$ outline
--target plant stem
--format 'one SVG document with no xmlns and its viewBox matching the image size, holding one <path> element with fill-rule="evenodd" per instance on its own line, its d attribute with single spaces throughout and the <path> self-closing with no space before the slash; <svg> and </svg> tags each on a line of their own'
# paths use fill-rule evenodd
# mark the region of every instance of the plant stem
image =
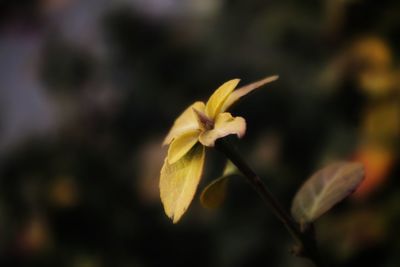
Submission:
<svg viewBox="0 0 400 267">
<path fill-rule="evenodd" d="M 323 267 L 324 265 L 320 256 L 313 233 L 310 231 L 301 232 L 299 226 L 282 206 L 281 204 L 268 189 L 258 175 L 254 172 L 240 155 L 223 139 L 219 139 L 216 143 L 215 148 L 221 152 L 232 162 L 251 184 L 253 188 L 261 197 L 274 214 L 284 225 L 296 242 L 301 248 L 301 256 L 305 257 L 312 261 L 316 267 Z"/>
</svg>

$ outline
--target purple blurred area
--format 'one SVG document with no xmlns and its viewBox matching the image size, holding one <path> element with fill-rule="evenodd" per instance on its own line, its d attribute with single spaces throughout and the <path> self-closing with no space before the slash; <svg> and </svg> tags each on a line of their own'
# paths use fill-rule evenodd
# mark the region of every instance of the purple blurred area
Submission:
<svg viewBox="0 0 400 267">
<path fill-rule="evenodd" d="M 231 139 L 288 209 L 295 192 L 305 179 L 322 166 L 334 160 L 354 160 L 366 164 L 366 180 L 355 194 L 317 222 L 317 232 L 324 257 L 331 266 L 398 266 L 400 241 L 396 234 L 397 223 L 400 219 L 399 159 L 400 115 L 400 76 L 399 59 L 400 1 L 270 0 L 114 0 L 21 0 L 0 2 L 0 266 L 250 266 L 310 266 L 308 262 L 291 256 L 287 251 L 292 242 L 284 229 L 245 182 L 238 178 L 230 184 L 226 202 L 220 210 L 210 211 L 200 207 L 197 196 L 179 224 L 173 225 L 165 215 L 159 198 L 158 177 L 166 152 L 160 143 L 176 117 L 192 102 L 205 99 L 222 83 L 233 78 L 241 78 L 242 85 L 273 74 L 279 74 L 279 80 L 249 95 L 233 109 L 231 113 L 245 117 L 249 128 L 243 140 Z M 225 159 L 210 149 L 199 191 L 221 174 Z"/>
</svg>

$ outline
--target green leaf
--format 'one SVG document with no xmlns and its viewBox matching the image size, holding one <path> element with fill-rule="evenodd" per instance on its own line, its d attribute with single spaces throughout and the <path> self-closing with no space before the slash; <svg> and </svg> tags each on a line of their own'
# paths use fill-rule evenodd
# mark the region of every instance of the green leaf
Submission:
<svg viewBox="0 0 400 267">
<path fill-rule="evenodd" d="M 226 176 L 231 175 L 238 174 L 238 172 L 239 172 L 237 168 L 232 162 L 228 160 L 224 168 L 223 174 L 221 175 Z"/>
<path fill-rule="evenodd" d="M 307 180 L 296 194 L 294 198 L 291 210 L 292 215 L 296 221 L 303 224 L 312 222 L 330 209 L 336 204 L 355 191 L 364 178 L 364 169 L 363 165 L 359 163 L 341 162 L 336 162 L 318 171 Z"/>
<path fill-rule="evenodd" d="M 223 202 L 226 196 L 227 187 L 227 183 L 230 177 L 236 174 L 237 170 L 234 164 L 228 161 L 226 165 L 222 176 L 212 181 L 209 185 L 205 187 L 200 196 L 200 201 L 203 207 L 210 209 L 215 209 L 219 207 Z"/>
</svg>

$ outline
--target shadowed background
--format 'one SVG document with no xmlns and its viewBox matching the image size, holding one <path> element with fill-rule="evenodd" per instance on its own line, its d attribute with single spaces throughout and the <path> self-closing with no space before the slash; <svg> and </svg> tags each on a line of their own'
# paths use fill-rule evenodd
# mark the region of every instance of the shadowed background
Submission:
<svg viewBox="0 0 400 267">
<path fill-rule="evenodd" d="M 400 243 L 397 226 L 400 220 L 399 158 L 400 114 L 400 76 L 399 61 L 400 1 L 344 1 L 186 0 L 51 0 L 23 1 L 0 1 L 0 266 L 70 266 L 83 267 L 126 266 L 309 266 L 307 262 L 293 257 L 288 252 L 292 242 L 285 230 L 243 179 L 237 177 L 231 181 L 226 201 L 220 209 L 212 211 L 201 208 L 197 195 L 181 221 L 176 226 L 165 216 L 159 197 L 158 185 L 159 171 L 166 153 L 160 143 L 176 117 L 192 102 L 205 99 L 222 83 L 233 78 L 242 78 L 242 85 L 273 74 L 278 74 L 280 79 L 249 95 L 232 109 L 232 114 L 246 117 L 248 128 L 245 139 L 233 142 L 287 209 L 297 189 L 314 171 L 334 160 L 351 160 L 363 162 L 366 168 L 366 179 L 357 192 L 317 222 L 317 232 L 324 258 L 334 266 L 398 266 Z M 207 161 L 199 191 L 222 172 L 225 159 L 216 152 L 207 149 Z"/>
</svg>

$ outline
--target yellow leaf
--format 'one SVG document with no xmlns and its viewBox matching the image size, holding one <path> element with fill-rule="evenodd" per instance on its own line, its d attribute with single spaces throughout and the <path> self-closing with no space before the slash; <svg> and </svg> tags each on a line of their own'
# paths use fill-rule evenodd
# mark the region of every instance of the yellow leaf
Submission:
<svg viewBox="0 0 400 267">
<path fill-rule="evenodd" d="M 166 215 L 171 218 L 174 223 L 178 222 L 189 206 L 194 196 L 202 173 L 205 155 L 205 148 L 200 145 L 196 145 L 178 161 L 173 164 L 169 164 L 167 158 L 161 170 L 160 183 L 160 194 Z"/>
<path fill-rule="evenodd" d="M 213 147 L 217 139 L 224 137 L 231 134 L 236 134 L 240 138 L 245 134 L 246 128 L 246 124 L 245 120 L 241 117 L 234 117 L 229 113 L 221 113 L 217 116 L 213 130 L 206 131 L 200 134 L 199 140 L 204 146 Z"/>
<path fill-rule="evenodd" d="M 226 82 L 222 85 L 214 92 L 206 103 L 205 112 L 208 117 L 213 120 L 221 111 L 222 107 L 224 103 L 240 81 L 239 79 L 234 79 L 227 82 Z"/>
<path fill-rule="evenodd" d="M 242 97 L 246 95 L 256 89 L 266 84 L 274 81 L 278 79 L 280 77 L 276 75 L 273 76 L 267 77 L 263 79 L 253 83 L 247 85 L 240 88 L 232 92 L 224 103 L 221 109 L 221 113 L 225 111 L 238 100 Z"/>
<path fill-rule="evenodd" d="M 200 101 L 197 101 L 191 105 L 187 108 L 185 110 L 175 121 L 167 136 L 166 137 L 163 142 L 163 146 L 171 143 L 173 139 L 183 134 L 183 133 L 199 129 L 199 127 L 196 115 L 193 109 L 199 110 L 200 111 L 204 111 L 205 107 L 204 103 Z"/>
<path fill-rule="evenodd" d="M 172 164 L 179 160 L 183 156 L 198 142 L 198 137 L 200 133 L 199 130 L 193 130 L 195 131 L 190 131 L 183 134 L 175 138 L 171 143 L 168 150 L 168 154 L 167 158 L 169 164 Z"/>
</svg>

